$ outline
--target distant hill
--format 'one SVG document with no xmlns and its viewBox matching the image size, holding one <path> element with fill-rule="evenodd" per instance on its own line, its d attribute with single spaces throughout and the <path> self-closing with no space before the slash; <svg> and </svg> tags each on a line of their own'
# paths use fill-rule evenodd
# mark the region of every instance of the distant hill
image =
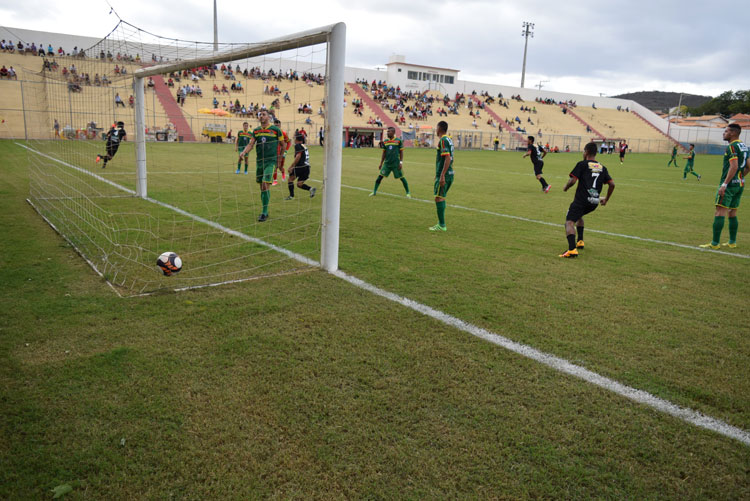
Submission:
<svg viewBox="0 0 750 501">
<path fill-rule="evenodd" d="M 680 97 L 680 93 L 673 92 L 651 91 L 641 91 L 637 92 L 624 94 L 613 97 L 633 100 L 647 108 L 656 112 L 662 112 L 667 113 L 669 108 L 677 107 Z M 688 94 L 682 94 L 682 104 L 691 107 L 697 107 L 713 98 L 710 96 L 704 96 Z"/>
</svg>

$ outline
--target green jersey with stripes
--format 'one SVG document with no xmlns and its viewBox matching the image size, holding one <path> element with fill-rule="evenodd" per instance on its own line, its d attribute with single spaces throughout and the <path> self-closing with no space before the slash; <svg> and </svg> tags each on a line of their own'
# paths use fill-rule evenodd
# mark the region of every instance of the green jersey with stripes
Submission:
<svg viewBox="0 0 750 501">
<path fill-rule="evenodd" d="M 238 133 L 237 138 L 237 147 L 240 152 L 248 145 L 252 136 L 252 132 L 248 130 L 247 132 L 243 129 Z"/>
<path fill-rule="evenodd" d="M 445 163 L 445 158 L 446 156 L 450 158 L 449 162 L 449 166 L 446 172 L 445 177 L 453 176 L 454 172 L 453 168 L 454 158 L 454 146 L 452 140 L 449 136 L 445 135 L 440 138 L 437 146 L 436 169 L 436 179 L 439 179 L 443 170 Z"/>
<path fill-rule="evenodd" d="M 395 137 L 392 139 L 386 139 L 383 143 L 382 147 L 385 153 L 384 165 L 390 168 L 398 168 L 400 161 L 400 153 L 403 149 L 403 143 L 401 139 Z"/>
<path fill-rule="evenodd" d="M 743 143 L 738 140 L 734 140 L 727 147 L 723 159 L 723 166 L 721 178 L 721 183 L 731 185 L 744 186 L 744 181 L 741 172 L 746 166 L 748 161 L 748 147 Z M 737 161 L 738 168 L 733 177 L 728 180 L 726 179 L 730 166 L 730 161 L 735 158 Z"/>
<path fill-rule="evenodd" d="M 255 145 L 258 164 L 275 163 L 277 160 L 279 142 L 284 137 L 282 132 L 276 125 L 270 125 L 266 127 L 259 126 L 252 131 L 252 136 L 256 141 Z"/>
</svg>

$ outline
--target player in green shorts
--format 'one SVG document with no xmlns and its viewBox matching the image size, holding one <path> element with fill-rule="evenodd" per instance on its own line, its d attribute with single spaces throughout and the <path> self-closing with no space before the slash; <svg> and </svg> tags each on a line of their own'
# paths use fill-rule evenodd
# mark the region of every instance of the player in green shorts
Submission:
<svg viewBox="0 0 750 501">
<path fill-rule="evenodd" d="M 243 129 L 237 135 L 235 143 L 235 152 L 243 151 L 250 141 L 251 134 L 248 128 L 249 125 L 248 122 L 243 122 Z M 244 156 L 240 156 L 237 166 L 236 174 L 240 174 L 241 165 L 243 157 Z M 248 155 L 244 155 L 245 168 L 244 173 L 247 174 L 248 170 Z"/>
<path fill-rule="evenodd" d="M 701 248 L 720 249 L 719 243 L 726 216 L 729 215 L 729 241 L 721 245 L 731 248 L 736 248 L 736 239 L 738 227 L 738 221 L 736 215 L 744 188 L 744 178 L 750 170 L 748 163 L 748 147 L 738 140 L 742 129 L 739 124 L 729 124 L 724 130 L 723 139 L 729 142 L 724 155 L 721 183 L 716 195 L 715 204 L 716 209 L 713 226 L 713 237 L 711 242 L 700 246 Z"/>
<path fill-rule="evenodd" d="M 439 139 L 437 147 L 436 168 L 436 172 L 434 186 L 434 191 L 436 207 L 438 219 L 438 223 L 428 229 L 431 231 L 448 231 L 445 222 L 446 196 L 452 184 L 454 176 L 453 164 L 454 146 L 451 138 L 446 135 L 448 130 L 448 124 L 444 121 L 440 121 L 437 125 L 437 135 Z"/>
<path fill-rule="evenodd" d="M 700 182 L 701 176 L 694 171 L 694 163 L 695 153 L 694 149 L 695 145 L 691 143 L 689 151 L 687 155 L 683 157 L 687 160 L 685 168 L 683 174 L 683 180 L 685 180 L 688 172 L 697 177 Z"/>
<path fill-rule="evenodd" d="M 406 197 L 411 198 L 408 183 L 406 179 L 403 175 L 403 141 L 399 138 L 395 138 L 395 127 L 388 127 L 387 132 L 387 139 L 380 144 L 383 150 L 379 167 L 379 175 L 376 180 L 373 191 L 369 196 L 375 196 L 383 178 L 387 176 L 392 172 L 395 179 L 400 179 L 406 192 Z"/>
<path fill-rule="evenodd" d="M 670 160 L 667 165 L 669 167 L 673 162 L 675 167 L 679 167 L 678 166 L 676 158 L 677 156 L 678 146 L 674 144 Z"/>
<path fill-rule="evenodd" d="M 285 151 L 286 143 L 282 131 L 276 126 L 270 124 L 270 116 L 267 110 L 261 110 L 259 114 L 260 126 L 254 129 L 251 134 L 250 141 L 240 154 L 240 158 L 249 153 L 257 144 L 256 155 L 256 182 L 260 183 L 262 207 L 262 212 L 258 218 L 259 223 L 268 220 L 268 207 L 270 200 L 270 188 L 274 171 L 277 165 L 279 146 Z"/>
</svg>

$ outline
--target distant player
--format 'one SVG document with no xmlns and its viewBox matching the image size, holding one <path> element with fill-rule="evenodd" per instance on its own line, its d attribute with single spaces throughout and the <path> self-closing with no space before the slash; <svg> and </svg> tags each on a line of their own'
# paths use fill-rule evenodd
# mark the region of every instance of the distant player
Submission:
<svg viewBox="0 0 750 501">
<path fill-rule="evenodd" d="M 739 124 L 733 123 L 726 127 L 723 134 L 723 139 L 729 142 L 723 158 L 723 166 L 720 185 L 715 198 L 715 214 L 713 226 L 713 237 L 711 242 L 700 246 L 701 248 L 720 249 L 719 243 L 726 216 L 729 215 L 729 241 L 721 245 L 731 248 L 736 248 L 736 240 L 738 225 L 736 214 L 744 188 L 744 179 L 750 169 L 748 162 L 748 147 L 738 140 L 742 129 Z"/>
<path fill-rule="evenodd" d="M 682 158 L 687 159 L 683 174 L 683 180 L 686 180 L 687 173 L 689 173 L 697 177 L 700 182 L 701 176 L 694 171 L 694 165 L 695 153 L 694 149 L 695 145 L 691 143 L 688 154 Z"/>
<path fill-rule="evenodd" d="M 542 176 L 542 171 L 544 164 L 543 159 L 547 153 L 546 151 L 534 144 L 534 136 L 528 136 L 528 145 L 526 154 L 524 154 L 523 158 L 530 156 L 536 178 L 541 182 L 543 193 L 547 193 L 550 191 L 551 187 Z"/>
<path fill-rule="evenodd" d="M 610 199 L 615 187 L 614 182 L 605 167 L 596 161 L 597 147 L 596 143 L 590 142 L 585 146 L 583 160 L 577 163 L 569 175 L 570 177 L 562 191 L 566 191 L 578 181 L 574 200 L 569 207 L 566 217 L 565 227 L 568 244 L 568 250 L 559 256 L 565 258 L 574 258 L 578 256 L 578 249 L 583 249 L 585 245 L 583 240 L 584 224 L 583 216 L 595 210 L 599 205 L 605 206 Z M 607 197 L 600 198 L 601 191 L 604 184 L 608 185 Z M 575 228 L 577 228 L 578 241 L 575 240 Z"/>
<path fill-rule="evenodd" d="M 430 231 L 447 231 L 445 220 L 445 215 L 446 203 L 445 199 L 453 181 L 454 175 L 453 165 L 454 157 L 454 146 L 451 138 L 447 136 L 448 124 L 444 120 L 437 123 L 436 131 L 439 138 L 437 147 L 436 170 L 434 189 L 435 200 L 438 219 L 438 224 L 429 228 Z"/>
<path fill-rule="evenodd" d="M 252 130 L 250 141 L 240 154 L 240 158 L 249 153 L 257 144 L 256 157 L 256 182 L 260 184 L 262 207 L 262 211 L 258 218 L 258 222 L 264 222 L 268 220 L 268 208 L 270 200 L 270 188 L 274 171 L 277 165 L 278 152 L 287 150 L 283 132 L 276 126 L 270 124 L 270 116 L 267 110 L 261 110 L 259 114 L 260 126 Z"/>
<path fill-rule="evenodd" d="M 619 153 L 620 163 L 624 165 L 624 160 L 628 146 L 626 142 L 622 140 L 619 145 Z"/>
<path fill-rule="evenodd" d="M 274 171 L 273 176 L 273 181 L 272 185 L 274 186 L 278 184 L 277 179 L 277 171 L 280 170 L 282 174 L 282 181 L 286 181 L 286 174 L 284 168 L 286 152 L 287 152 L 291 145 L 290 140 L 286 132 L 281 129 L 281 122 L 278 118 L 274 120 L 274 125 L 280 129 L 283 135 L 284 140 L 286 145 L 284 150 L 279 143 L 278 158 L 277 166 Z"/>
<path fill-rule="evenodd" d="M 106 136 L 106 155 L 97 155 L 96 162 L 98 163 L 103 160 L 102 168 L 106 168 L 107 162 L 113 159 L 119 147 L 121 142 L 126 140 L 126 132 L 124 129 L 124 124 L 121 120 L 116 123 L 117 128 L 113 125 L 107 133 Z"/>
<path fill-rule="evenodd" d="M 243 122 L 243 128 L 237 135 L 235 142 L 235 151 L 240 152 L 244 150 L 251 140 L 252 134 L 249 130 L 249 126 L 248 122 Z M 245 168 L 244 173 L 247 174 L 248 172 L 248 155 L 246 154 L 244 155 L 240 155 L 237 166 L 236 174 L 240 174 L 241 164 L 244 157 Z"/>
<path fill-rule="evenodd" d="M 395 138 L 395 127 L 388 127 L 387 132 L 387 139 L 381 142 L 382 155 L 379 167 L 379 174 L 375 182 L 374 188 L 369 196 L 375 196 L 380 186 L 381 181 L 392 172 L 394 179 L 399 179 L 403 185 L 406 192 L 406 197 L 411 198 L 408 183 L 403 174 L 403 141 L 399 138 Z"/>
<path fill-rule="evenodd" d="M 289 195 L 285 200 L 292 200 L 294 197 L 295 178 L 297 181 L 297 187 L 310 192 L 310 198 L 315 197 L 316 188 L 311 187 L 303 182 L 309 179 L 310 173 L 309 152 L 307 148 L 304 144 L 305 136 L 298 133 L 295 137 L 295 157 L 289 169 L 289 179 L 288 183 Z"/>
<path fill-rule="evenodd" d="M 669 167 L 673 162 L 675 167 L 679 167 L 677 162 L 677 158 L 678 146 L 674 144 L 670 160 L 667 165 Z"/>
</svg>

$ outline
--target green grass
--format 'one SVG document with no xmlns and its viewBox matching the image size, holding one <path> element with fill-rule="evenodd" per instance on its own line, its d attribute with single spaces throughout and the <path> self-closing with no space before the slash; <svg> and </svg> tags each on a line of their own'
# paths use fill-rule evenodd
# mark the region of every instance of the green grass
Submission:
<svg viewBox="0 0 750 501">
<path fill-rule="evenodd" d="M 478 498 L 612 498 L 747 499 L 749 495 L 750 447 L 697 428 L 547 368 L 351 286 L 317 270 L 190 292 L 120 299 L 23 200 L 29 195 L 25 152 L 11 143 L 1 142 L 0 157 L 4 175 L 0 183 L 0 301 L 0 462 L 0 498 L 45 498 L 57 484 L 74 486 L 70 498 Z M 573 194 L 559 190 L 579 155 L 548 155 L 544 172 L 553 192 L 543 196 L 527 162 L 514 153 L 456 152 L 456 177 L 448 202 L 490 213 L 448 207 L 448 233 L 432 234 L 426 229 L 436 221 L 431 196 L 434 151 L 406 150 L 405 169 L 416 200 L 403 199 L 401 184 L 387 178 L 377 197 L 366 197 L 377 174 L 377 150 L 345 151 L 343 184 L 342 200 L 340 268 L 369 282 L 672 401 L 750 430 L 749 341 L 743 308 L 748 292 L 748 263 L 745 259 L 588 232 L 582 258 L 565 262 L 556 256 L 566 246 L 562 228 L 490 215 L 501 213 L 561 224 Z M 610 204 L 587 217 L 587 228 L 693 245 L 709 241 L 713 196 L 720 166 L 718 157 L 697 157 L 696 166 L 704 181 L 681 181 L 681 170 L 665 167 L 667 156 L 631 155 L 621 168 L 615 157 L 603 158 L 618 186 Z M 218 153 L 214 145 L 188 146 L 180 165 L 171 164 L 168 150 L 151 149 L 153 197 L 160 191 L 159 172 L 183 171 Z M 130 187 L 125 154 L 106 173 Z M 163 189 L 169 203 L 192 203 L 176 189 Z M 750 233 L 741 218 L 738 253 L 744 253 Z M 313 177 L 320 179 L 320 150 L 314 149 Z M 226 183 L 246 183 L 226 175 Z"/>
</svg>

